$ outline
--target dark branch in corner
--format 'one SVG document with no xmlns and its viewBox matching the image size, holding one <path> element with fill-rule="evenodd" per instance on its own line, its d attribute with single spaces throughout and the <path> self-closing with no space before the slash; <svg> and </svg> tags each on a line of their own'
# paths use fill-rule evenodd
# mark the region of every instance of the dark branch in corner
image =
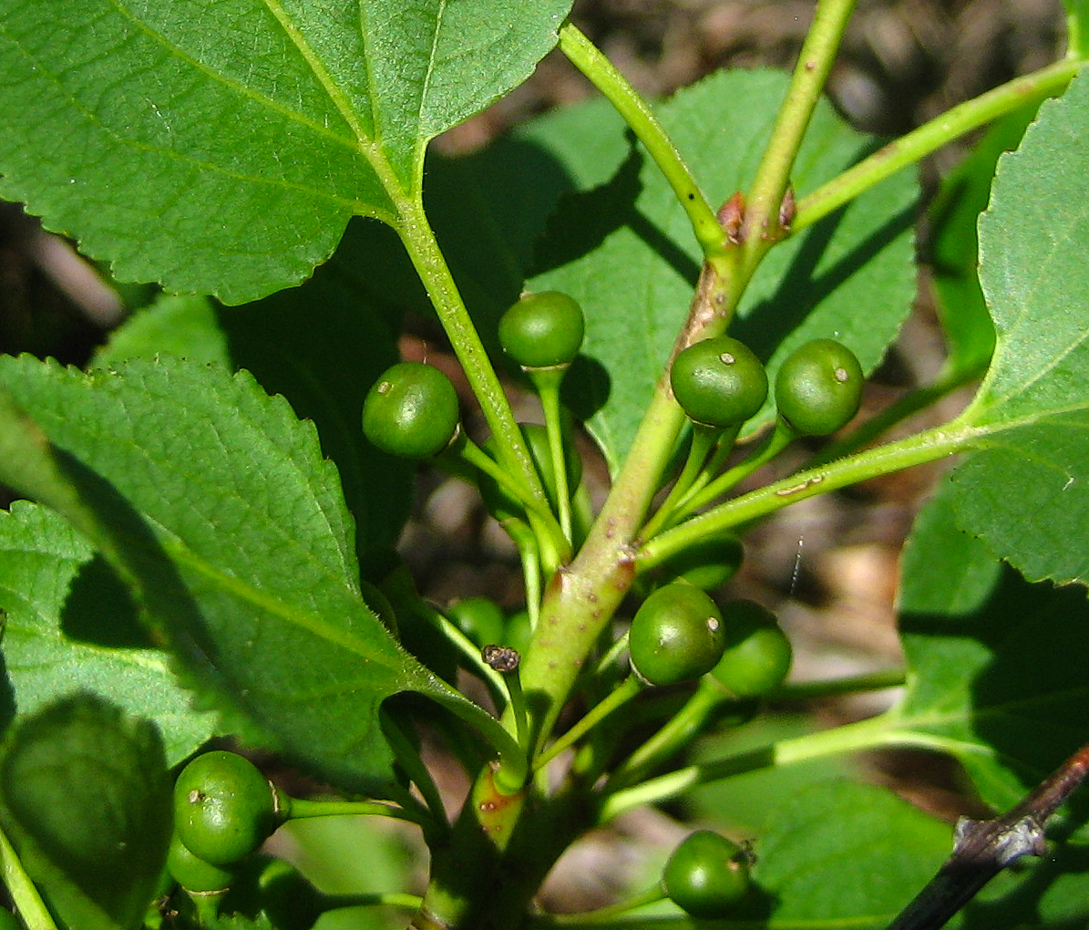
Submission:
<svg viewBox="0 0 1089 930">
<path fill-rule="evenodd" d="M 939 930 L 994 877 L 1013 862 L 1026 855 L 1043 856 L 1046 851 L 1045 831 L 1048 820 L 1081 784 L 1089 772 L 1089 744 L 1085 744 L 1005 815 L 986 821 L 963 819 L 957 824 L 953 852 L 934 877 L 889 926 L 886 930 Z"/>
</svg>

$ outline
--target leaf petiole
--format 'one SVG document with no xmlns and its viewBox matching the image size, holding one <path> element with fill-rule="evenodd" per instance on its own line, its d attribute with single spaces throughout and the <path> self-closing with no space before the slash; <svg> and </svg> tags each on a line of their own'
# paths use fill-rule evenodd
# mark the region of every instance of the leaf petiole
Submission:
<svg viewBox="0 0 1089 930">
<path fill-rule="evenodd" d="M 1073 76 L 1089 62 L 1086 58 L 1064 60 L 1013 80 L 951 109 L 887 145 L 842 174 L 799 200 L 792 227 L 795 232 L 812 225 L 899 170 L 918 161 L 955 139 L 1032 101 L 1039 101 L 1062 92 Z"/>
<path fill-rule="evenodd" d="M 22 922 L 28 930 L 57 930 L 56 925 L 37 889 L 27 874 L 18 855 L 4 832 L 0 829 L 0 874 Z"/>
<path fill-rule="evenodd" d="M 685 210 L 706 260 L 712 261 L 726 253 L 724 233 L 715 213 L 674 143 L 662 127 L 645 100 L 616 68 L 572 22 L 566 21 L 559 31 L 559 48 L 616 109 L 654 160 Z"/>
</svg>

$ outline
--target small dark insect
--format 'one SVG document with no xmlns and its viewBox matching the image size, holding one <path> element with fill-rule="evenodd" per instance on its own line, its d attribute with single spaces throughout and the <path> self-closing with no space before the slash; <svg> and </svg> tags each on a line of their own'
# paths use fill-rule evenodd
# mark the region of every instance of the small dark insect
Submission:
<svg viewBox="0 0 1089 930">
<path fill-rule="evenodd" d="M 484 645 L 481 651 L 482 660 L 491 668 L 501 673 L 509 673 L 518 668 L 520 661 L 520 655 L 518 651 L 512 648 L 495 644 Z"/>
</svg>

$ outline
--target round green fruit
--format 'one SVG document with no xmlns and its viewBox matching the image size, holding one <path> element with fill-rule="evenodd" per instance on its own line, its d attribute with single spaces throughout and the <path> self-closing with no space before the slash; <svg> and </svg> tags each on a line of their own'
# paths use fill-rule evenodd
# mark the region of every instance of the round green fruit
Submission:
<svg viewBox="0 0 1089 930">
<path fill-rule="evenodd" d="M 844 427 L 858 413 L 864 382 L 864 376 L 858 359 L 849 348 L 832 339 L 818 339 L 804 344 L 790 354 L 780 367 L 775 379 L 775 399 L 780 417 L 801 436 L 826 436 Z"/>
<path fill-rule="evenodd" d="M 720 429 L 743 423 L 759 411 L 768 394 L 768 379 L 763 365 L 750 349 L 736 339 L 724 336 L 695 343 L 682 350 L 674 360 L 670 373 L 671 386 L 678 402 L 689 418 L 697 423 Z"/>
<path fill-rule="evenodd" d="M 236 872 L 210 863 L 193 854 L 180 840 L 176 833 L 171 840 L 167 860 L 167 869 L 171 877 L 186 891 L 201 894 L 227 891 L 236 877 Z"/>
<path fill-rule="evenodd" d="M 583 312 L 577 301 L 565 294 L 551 291 L 524 295 L 502 315 L 498 328 L 499 341 L 507 355 L 523 368 L 544 368 L 570 364 L 578 354 L 584 337 L 585 323 Z"/>
<path fill-rule="evenodd" d="M 198 858 L 217 866 L 231 865 L 255 851 L 279 824 L 275 790 L 260 771 L 244 757 L 228 751 L 213 751 L 198 756 L 188 763 L 179 775 L 174 788 L 174 813 L 176 834 L 181 843 Z"/>
<path fill-rule="evenodd" d="M 514 613 L 508 618 L 501 644 L 515 650 L 524 655 L 528 649 L 533 635 L 529 612 L 523 609 Z"/>
<path fill-rule="evenodd" d="M 500 643 L 503 639 L 506 623 L 504 612 L 496 602 L 486 597 L 470 597 L 451 605 L 446 612 L 448 618 L 477 646 Z"/>
<path fill-rule="evenodd" d="M 726 647 L 721 659 L 712 671 L 712 676 L 738 698 L 760 697 L 780 685 L 789 673 L 792 661 L 792 646 L 773 613 L 758 603 L 743 599 L 728 603 L 723 607 Z"/>
<path fill-rule="evenodd" d="M 712 669 L 720 660 L 725 644 L 722 617 L 715 602 L 702 590 L 684 582 L 674 582 L 657 589 L 643 603 L 634 616 L 629 634 L 629 646 L 631 665 L 636 675 L 649 685 L 664 686 L 696 679 Z"/>
<path fill-rule="evenodd" d="M 750 882 L 748 857 L 737 844 L 713 831 L 697 831 L 683 840 L 674 851 L 663 870 L 662 883 L 664 891 L 671 900 L 691 916 L 704 919 L 712 919 L 726 917 L 734 910 L 747 893 Z"/>
<path fill-rule="evenodd" d="M 371 388 L 364 401 L 362 423 L 365 435 L 374 446 L 389 454 L 408 459 L 425 459 L 437 455 L 447 447 L 458 433 L 460 421 L 459 403 L 456 390 L 448 377 L 432 366 L 417 362 L 401 362 L 387 369 Z"/>
</svg>

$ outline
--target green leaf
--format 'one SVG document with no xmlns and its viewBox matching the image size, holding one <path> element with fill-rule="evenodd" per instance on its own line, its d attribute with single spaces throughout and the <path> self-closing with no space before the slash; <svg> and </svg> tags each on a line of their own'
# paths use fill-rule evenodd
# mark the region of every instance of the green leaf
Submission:
<svg viewBox="0 0 1089 930">
<path fill-rule="evenodd" d="M 3 696 L 3 718 L 6 723 L 14 713 L 32 714 L 59 695 L 78 688 L 102 694 L 129 713 L 153 720 L 164 738 L 168 763 L 175 765 L 212 736 L 212 717 L 188 710 L 189 696 L 178 687 L 165 655 L 148 643 L 146 631 L 139 627 L 134 606 L 124 586 L 103 560 L 93 558 L 91 546 L 56 514 L 26 501 L 16 501 L 9 512 L 0 511 L 0 608 L 7 616 L 3 637 L 3 657 L 8 683 Z"/>
<path fill-rule="evenodd" d="M 86 375 L 28 358 L 0 358 L 0 381 L 44 429 L 53 445 L 34 440 L 33 430 L 11 416 L 0 418 L 0 478 L 57 508 L 86 534 L 135 591 L 157 634 L 166 638 L 181 663 L 185 681 L 228 715 L 226 726 L 248 738 L 265 741 L 330 782 L 345 787 L 372 788 L 389 774 L 391 758 L 377 725 L 381 700 L 406 688 L 445 697 L 447 691 L 400 648 L 361 598 L 353 530 L 333 465 L 321 459 L 313 426 L 298 421 L 282 398 L 266 396 L 244 372 L 232 377 L 217 367 L 198 367 L 171 360 L 129 362 L 116 373 L 96 371 Z"/>
<path fill-rule="evenodd" d="M 171 788 L 161 743 L 153 724 L 124 716 L 118 708 L 86 694 L 55 702 L 21 723 L 11 737 L 0 767 L 0 794 L 4 823 L 25 866 L 66 924 L 86 930 L 140 927 L 164 864 L 172 826 Z"/>
<path fill-rule="evenodd" d="M 626 452 L 688 310 L 701 259 L 686 215 L 654 165 L 626 140 L 624 124 L 604 103 L 598 102 L 545 118 L 521 134 L 550 152 L 586 192 L 564 199 L 537 251 L 538 272 L 529 288 L 564 290 L 581 301 L 588 317 L 581 370 L 571 372 L 573 403 L 580 414 L 594 414 L 588 424 L 614 471 Z M 773 250 L 752 283 L 731 333 L 751 346 L 774 373 L 780 360 L 800 342 L 817 337 L 836 337 L 852 347 L 868 372 L 877 365 L 908 311 L 914 290 L 911 228 L 916 187 L 912 177 L 904 173 L 873 189 L 848 207 Z M 723 72 L 681 91 L 658 108 L 658 115 L 715 204 L 749 185 L 770 130 L 769 113 L 774 113 L 786 92 L 787 75 L 768 71 Z M 817 110 L 792 181 L 800 195 L 834 176 L 874 148 L 874 140 L 853 131 L 825 104 Z M 770 403 L 752 425 L 771 419 Z"/>
<path fill-rule="evenodd" d="M 375 450 L 365 439 L 359 422 L 365 393 L 384 370 L 399 359 L 396 338 L 402 308 L 392 305 L 367 282 L 367 262 L 374 259 L 375 232 L 390 232 L 371 223 L 354 224 L 332 260 L 303 285 L 239 307 L 228 308 L 202 297 L 164 297 L 125 323 L 95 359 L 95 364 L 106 368 L 128 358 L 169 354 L 197 361 L 215 361 L 233 369 L 246 368 L 267 392 L 283 394 L 299 417 L 312 420 L 317 427 L 323 453 L 336 463 L 347 503 L 356 521 L 356 549 L 365 568 L 382 559 L 394 544 L 409 513 L 414 470 Z"/>
<path fill-rule="evenodd" d="M 1015 572 L 996 563 L 983 544 L 958 530 L 950 499 L 954 496 L 948 487 L 928 503 L 917 520 L 904 554 L 900 600 L 902 638 L 909 667 L 909 688 L 904 702 L 892 715 L 898 730 L 933 748 L 951 753 L 966 767 L 982 798 L 1000 812 L 1009 808 L 1079 747 L 1089 731 L 1089 683 L 1084 675 L 1089 653 L 1089 602 L 1080 588 L 1056 588 L 1047 583 L 1030 584 Z M 1081 820 L 1089 810 L 1089 798 L 1075 797 L 1073 805 Z"/>
<path fill-rule="evenodd" d="M 737 916 L 740 921 L 766 919 L 768 928 L 850 928 L 854 930 L 882 930 L 932 875 L 951 850 L 951 829 L 882 789 L 836 780 L 816 783 L 797 792 L 774 816 L 756 845 L 757 862 L 752 873 L 759 891 Z"/>
<path fill-rule="evenodd" d="M 952 474 L 954 504 L 961 526 L 984 539 L 992 553 L 1010 561 L 1031 580 L 1050 579 L 1060 583 L 1089 579 L 1089 537 L 1083 532 L 1089 505 L 1089 399 L 1084 387 L 1089 371 L 1089 272 L 1083 258 L 1089 248 L 1089 199 L 1085 198 L 1089 153 L 1083 141 L 1089 129 L 1089 82 L 1082 76 L 1074 79 L 1065 98 L 1043 104 L 1019 151 L 1000 160 L 991 207 L 980 221 L 981 279 L 998 334 L 994 360 L 976 400 L 954 426 L 977 451 Z"/>
<path fill-rule="evenodd" d="M 229 303 L 241 303 L 302 280 L 332 252 L 350 216 L 358 213 L 396 223 L 399 203 L 419 193 L 425 144 L 521 83 L 552 45 L 572 0 L 546 0 L 528 6 L 518 0 L 371 0 L 314 4 L 293 0 L 257 1 L 146 0 L 123 7 L 104 0 L 36 0 L 7 4 L 0 12 L 0 109 L 12 116 L 0 141 L 0 195 L 22 201 L 52 229 L 73 234 L 89 256 L 110 260 L 119 279 L 163 282 L 172 290 L 214 294 Z"/>
</svg>

